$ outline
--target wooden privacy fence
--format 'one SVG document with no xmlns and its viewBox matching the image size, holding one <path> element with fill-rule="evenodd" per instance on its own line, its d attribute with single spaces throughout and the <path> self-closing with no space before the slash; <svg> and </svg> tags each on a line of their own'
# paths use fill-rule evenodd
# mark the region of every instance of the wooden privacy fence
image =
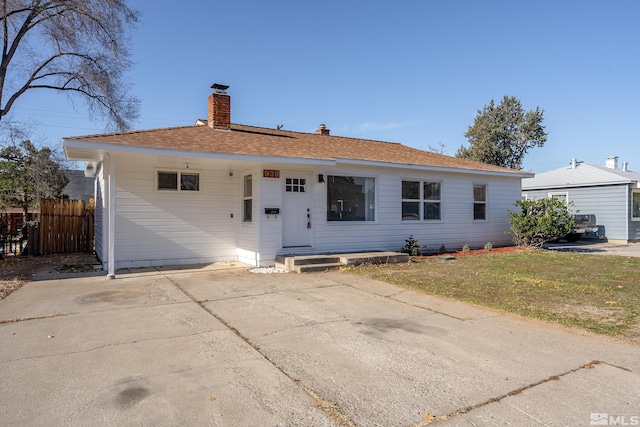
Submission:
<svg viewBox="0 0 640 427">
<path fill-rule="evenodd" d="M 94 202 L 91 198 L 88 209 L 83 200 L 41 200 L 40 205 L 40 212 L 39 255 L 79 252 L 93 252 Z"/>
</svg>

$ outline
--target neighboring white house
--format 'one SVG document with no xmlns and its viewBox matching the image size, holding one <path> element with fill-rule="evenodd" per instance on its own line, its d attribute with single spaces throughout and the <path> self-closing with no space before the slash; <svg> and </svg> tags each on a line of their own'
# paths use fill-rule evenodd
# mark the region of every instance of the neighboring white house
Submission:
<svg viewBox="0 0 640 427">
<path fill-rule="evenodd" d="M 598 234 L 604 236 L 610 241 L 616 241 L 627 242 L 640 240 L 640 173 L 628 171 L 627 163 L 622 163 L 622 169 L 618 169 L 618 157 L 608 157 L 604 166 L 589 165 L 572 159 L 570 166 L 534 175 L 536 177 L 523 179 L 522 184 L 522 189 L 523 196 L 529 199 L 537 199 L 549 197 L 556 197 L 572 204 L 572 208 L 582 214 L 595 214 L 599 229 Z"/>
<path fill-rule="evenodd" d="M 335 136 L 322 124 L 314 134 L 231 124 L 230 98 L 224 85 L 214 85 L 208 104 L 209 117 L 190 126 L 63 138 L 63 146 L 68 160 L 87 162 L 85 174 L 96 177 L 95 246 L 97 254 L 111 276 L 117 268 L 140 266 L 238 261 L 258 266 L 273 265 L 276 255 L 385 250 L 399 251 L 411 234 L 427 249 L 436 250 L 442 245 L 454 250 L 463 246 L 481 247 L 488 241 L 495 246 L 509 244 L 507 211 L 521 195 L 521 179 L 532 174 L 419 150 L 401 144 Z"/>
</svg>

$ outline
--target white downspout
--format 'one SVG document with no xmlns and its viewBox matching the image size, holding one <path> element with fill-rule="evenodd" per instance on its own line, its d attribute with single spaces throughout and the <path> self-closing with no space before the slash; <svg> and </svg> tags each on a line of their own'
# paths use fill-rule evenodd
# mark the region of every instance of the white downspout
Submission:
<svg viewBox="0 0 640 427">
<path fill-rule="evenodd" d="M 109 153 L 106 153 L 109 162 L 108 185 L 108 261 L 108 273 L 107 277 L 110 279 L 115 279 L 115 215 L 116 211 L 115 206 L 115 164 L 111 161 Z"/>
</svg>

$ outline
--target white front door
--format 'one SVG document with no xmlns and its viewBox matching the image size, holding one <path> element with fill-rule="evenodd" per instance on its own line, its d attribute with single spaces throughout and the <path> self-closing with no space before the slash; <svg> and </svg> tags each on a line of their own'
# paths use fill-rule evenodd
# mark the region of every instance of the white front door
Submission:
<svg viewBox="0 0 640 427">
<path fill-rule="evenodd" d="M 281 212 L 282 216 L 283 247 L 307 247 L 311 245 L 311 228 L 312 224 L 310 200 L 311 200 L 310 185 L 310 176 L 303 174 L 292 174 L 285 176 L 284 185 L 283 207 Z"/>
</svg>

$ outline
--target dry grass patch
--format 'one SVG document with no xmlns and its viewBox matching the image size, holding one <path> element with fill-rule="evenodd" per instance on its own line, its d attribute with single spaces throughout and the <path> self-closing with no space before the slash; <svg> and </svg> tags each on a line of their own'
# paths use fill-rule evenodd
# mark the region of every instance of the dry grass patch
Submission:
<svg viewBox="0 0 640 427">
<path fill-rule="evenodd" d="M 542 250 L 519 250 L 505 253 L 490 252 L 469 256 L 461 256 L 449 261 L 442 261 L 439 257 L 398 265 L 364 266 L 348 269 L 354 273 L 431 294 L 438 295 L 587 330 L 601 334 L 622 338 L 631 342 L 640 343 L 640 283 L 640 258 L 596 255 Z"/>
</svg>

